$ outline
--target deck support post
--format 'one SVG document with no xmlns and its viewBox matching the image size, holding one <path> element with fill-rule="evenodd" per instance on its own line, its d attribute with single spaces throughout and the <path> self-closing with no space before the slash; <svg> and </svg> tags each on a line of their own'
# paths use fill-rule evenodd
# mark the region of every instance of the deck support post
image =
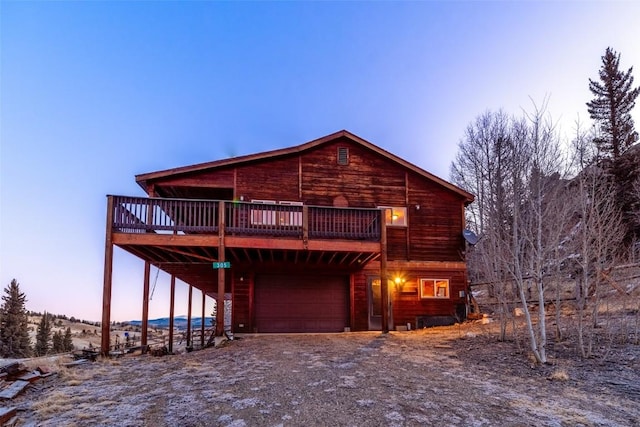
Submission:
<svg viewBox="0 0 640 427">
<path fill-rule="evenodd" d="M 202 306 L 201 311 L 202 309 L 201 316 L 201 344 L 200 348 L 204 348 L 205 340 L 205 318 L 206 294 L 203 288 L 202 293 Z"/>
<path fill-rule="evenodd" d="M 144 267 L 143 292 L 142 316 L 141 333 L 141 344 L 143 353 L 147 352 L 146 351 L 146 347 L 148 342 L 148 320 L 149 298 L 150 272 L 150 263 L 145 261 Z"/>
<path fill-rule="evenodd" d="M 169 353 L 173 353 L 174 329 L 174 319 L 175 311 L 174 313 L 175 297 L 175 275 L 171 275 L 170 294 L 170 308 L 169 331 L 169 340 L 168 349 Z"/>
<path fill-rule="evenodd" d="M 218 286 L 216 302 L 216 317 L 215 336 L 224 336 L 224 305 L 226 273 L 225 268 L 218 268 Z M 225 262 L 225 244 L 224 240 L 225 236 L 225 201 L 219 201 L 219 236 L 218 259 L 219 262 Z"/>
<path fill-rule="evenodd" d="M 380 222 L 381 226 L 380 239 L 380 248 L 381 252 L 380 263 L 381 293 L 382 315 L 382 333 L 389 333 L 389 308 L 390 302 L 388 290 L 387 263 L 387 233 L 385 219 L 385 213 L 384 209 L 380 209 Z"/>
<path fill-rule="evenodd" d="M 112 281 L 113 259 L 112 229 L 113 225 L 113 196 L 107 196 L 107 213 L 106 226 L 105 251 L 103 285 L 103 301 L 101 331 L 101 353 L 104 357 L 108 355 L 110 346 L 110 323 L 111 301 Z"/>
<path fill-rule="evenodd" d="M 192 332 L 191 328 L 192 320 L 192 306 L 193 286 L 189 284 L 188 296 L 188 300 L 187 323 L 187 332 L 186 330 L 187 335 L 186 344 L 188 348 L 192 347 Z"/>
<path fill-rule="evenodd" d="M 309 208 L 307 205 L 303 205 L 302 210 L 302 232 L 303 246 L 305 250 L 308 249 L 309 235 Z"/>
</svg>

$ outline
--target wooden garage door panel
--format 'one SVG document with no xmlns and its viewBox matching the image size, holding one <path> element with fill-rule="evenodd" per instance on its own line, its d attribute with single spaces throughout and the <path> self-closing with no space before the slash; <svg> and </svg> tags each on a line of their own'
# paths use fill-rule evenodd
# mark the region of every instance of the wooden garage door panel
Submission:
<svg viewBox="0 0 640 427">
<path fill-rule="evenodd" d="M 255 292 L 256 324 L 258 332 L 341 332 L 348 323 L 348 281 L 347 277 L 305 276 L 275 276 L 265 275 L 256 277 Z"/>
</svg>

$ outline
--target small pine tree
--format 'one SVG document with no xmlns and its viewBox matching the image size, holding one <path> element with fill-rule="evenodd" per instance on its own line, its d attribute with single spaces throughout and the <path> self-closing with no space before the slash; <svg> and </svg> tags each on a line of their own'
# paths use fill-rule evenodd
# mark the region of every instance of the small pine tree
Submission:
<svg viewBox="0 0 640 427">
<path fill-rule="evenodd" d="M 51 334 L 51 330 L 50 315 L 45 312 L 42 317 L 37 330 L 36 335 L 35 354 L 38 356 L 43 356 L 47 354 L 50 348 Z"/>
<path fill-rule="evenodd" d="M 5 293 L 2 297 L 3 302 L 0 308 L 0 354 L 4 357 L 30 357 L 31 351 L 27 312 L 25 306 L 26 298 L 25 294 L 20 291 L 19 284 L 14 278 L 9 285 L 4 289 Z"/>
<path fill-rule="evenodd" d="M 56 354 L 64 351 L 63 340 L 63 339 L 62 335 L 60 331 L 57 331 L 53 333 L 52 340 L 52 353 Z"/>
<path fill-rule="evenodd" d="M 74 348 L 71 331 L 70 327 L 68 327 L 65 332 L 65 334 L 63 338 L 63 351 L 68 352 L 73 350 Z"/>
</svg>

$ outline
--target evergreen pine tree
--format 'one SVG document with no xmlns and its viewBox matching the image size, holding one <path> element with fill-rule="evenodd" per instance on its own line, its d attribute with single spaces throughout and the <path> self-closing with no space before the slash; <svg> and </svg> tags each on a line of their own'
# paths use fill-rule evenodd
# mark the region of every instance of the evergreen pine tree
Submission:
<svg viewBox="0 0 640 427">
<path fill-rule="evenodd" d="M 65 332 L 65 334 L 63 338 L 63 351 L 68 352 L 73 350 L 74 348 L 71 331 L 70 327 L 68 327 Z"/>
<path fill-rule="evenodd" d="M 56 354 L 64 351 L 63 341 L 63 337 L 60 331 L 56 331 L 53 333 L 52 340 L 52 353 Z"/>
<path fill-rule="evenodd" d="M 604 158 L 603 164 L 615 181 L 617 202 L 623 214 L 623 218 L 627 227 L 626 238 L 627 243 L 640 236 L 640 220 L 636 213 L 640 207 L 640 199 L 633 190 L 635 184 L 640 178 L 640 166 L 638 150 L 632 152 L 628 149 L 637 142 L 639 137 L 634 128 L 634 122 L 630 113 L 634 107 L 636 99 L 640 94 L 640 87 L 632 88 L 633 82 L 632 67 L 625 72 L 619 69 L 620 55 L 609 47 L 602 58 L 602 65 L 599 71 L 599 81 L 589 79 L 589 88 L 595 97 L 587 105 L 590 116 L 599 126 L 598 136 L 594 138 L 594 142 L 599 152 L 600 157 Z"/>
<path fill-rule="evenodd" d="M 41 356 L 46 355 L 50 348 L 51 334 L 51 327 L 50 318 L 49 314 L 45 312 L 42 317 L 37 329 L 36 337 L 35 352 L 37 356 Z"/>
<path fill-rule="evenodd" d="M 26 297 L 24 293 L 20 292 L 19 284 L 14 278 L 9 285 L 4 289 L 5 293 L 2 297 L 3 302 L 0 308 L 0 354 L 4 357 L 29 357 L 31 352 L 27 312 L 25 308 Z"/>
<path fill-rule="evenodd" d="M 595 138 L 594 142 L 602 154 L 615 160 L 619 158 L 621 154 L 638 140 L 638 134 L 634 129 L 634 123 L 630 113 L 635 105 L 635 101 L 640 93 L 640 88 L 632 89 L 633 79 L 632 72 L 633 66 L 627 72 L 619 71 L 620 54 L 608 47 L 602 59 L 602 66 L 599 72 L 600 81 L 589 79 L 589 88 L 596 98 L 587 103 L 588 110 L 590 117 L 600 125 L 601 135 Z"/>
</svg>

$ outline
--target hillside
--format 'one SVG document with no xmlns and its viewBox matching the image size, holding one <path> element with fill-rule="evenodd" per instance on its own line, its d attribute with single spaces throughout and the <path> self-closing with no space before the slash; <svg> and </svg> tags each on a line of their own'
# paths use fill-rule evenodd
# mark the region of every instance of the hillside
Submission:
<svg viewBox="0 0 640 427">
<path fill-rule="evenodd" d="M 64 335 L 67 328 L 71 329 L 74 348 L 78 350 L 92 348 L 99 348 L 101 344 L 101 327 L 96 324 L 66 319 L 62 316 L 53 320 L 51 334 L 59 331 Z M 139 343 L 142 322 L 138 320 L 116 323 L 112 326 L 111 337 L 111 343 L 123 343 L 128 335 L 132 345 L 138 345 Z M 148 334 L 149 344 L 153 346 L 162 346 L 167 344 L 169 323 L 169 317 L 150 319 Z M 186 342 L 184 338 L 187 322 L 187 316 L 177 316 L 174 321 L 174 336 L 175 342 L 173 347 L 178 350 L 184 347 Z M 28 315 L 30 337 L 32 345 L 36 342 L 36 335 L 38 326 L 43 316 L 37 315 Z M 200 331 L 202 324 L 202 317 L 192 317 L 192 327 L 194 331 Z M 205 317 L 205 327 L 209 328 L 212 323 L 212 317 Z M 0 363 L 4 360 L 5 359 L 0 359 Z"/>
<path fill-rule="evenodd" d="M 67 328 L 71 328 L 74 347 L 78 349 L 100 346 L 100 326 L 92 325 L 78 321 L 74 321 L 58 318 L 52 322 L 51 334 L 59 331 L 64 335 Z M 36 342 L 36 334 L 38 326 L 43 316 L 31 315 L 29 317 L 29 329 L 32 345 Z"/>
<path fill-rule="evenodd" d="M 149 326 L 153 328 L 169 328 L 170 318 L 168 317 L 162 317 L 164 318 L 150 319 L 148 322 Z M 186 330 L 188 322 L 187 316 L 184 315 L 174 317 L 174 327 L 178 330 Z M 192 328 L 197 328 L 202 326 L 202 317 L 192 317 L 191 322 Z M 139 327 L 142 325 L 142 320 L 132 320 L 127 322 L 123 322 L 123 324 L 127 324 Z M 205 327 L 211 326 L 214 318 L 212 317 L 204 317 Z"/>
</svg>

